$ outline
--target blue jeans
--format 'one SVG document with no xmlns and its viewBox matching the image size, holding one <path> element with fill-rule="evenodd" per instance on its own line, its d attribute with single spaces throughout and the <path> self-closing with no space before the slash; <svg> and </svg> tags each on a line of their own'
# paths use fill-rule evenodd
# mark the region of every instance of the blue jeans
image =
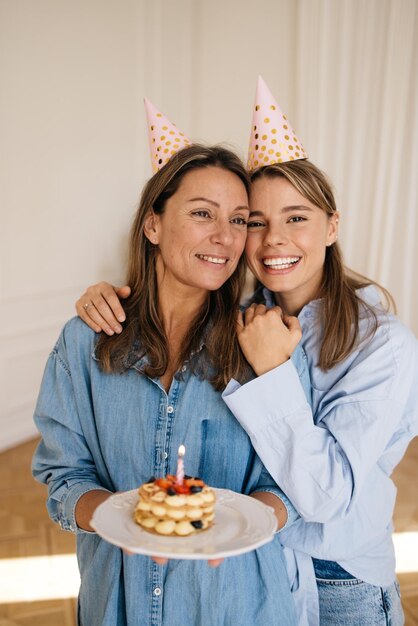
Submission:
<svg viewBox="0 0 418 626">
<path fill-rule="evenodd" d="M 401 626 L 405 623 L 400 598 L 399 584 L 396 580 L 390 587 L 382 588 L 366 583 L 352 576 L 335 562 L 313 559 L 319 595 L 320 619 L 320 626 Z"/>
</svg>

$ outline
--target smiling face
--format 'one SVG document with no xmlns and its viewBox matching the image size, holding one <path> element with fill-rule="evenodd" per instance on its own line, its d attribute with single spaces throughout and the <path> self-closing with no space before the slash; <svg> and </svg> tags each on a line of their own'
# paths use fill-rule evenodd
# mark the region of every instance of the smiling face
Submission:
<svg viewBox="0 0 418 626">
<path fill-rule="evenodd" d="M 185 174 L 178 189 L 167 201 L 162 215 L 150 214 L 146 220 L 145 234 L 152 243 L 158 245 L 157 270 L 159 288 L 168 289 L 170 293 L 188 293 L 192 290 L 200 293 L 220 288 L 233 273 L 243 252 L 246 238 L 246 225 L 249 213 L 247 192 L 244 185 L 237 175 L 220 167 L 208 167 L 193 170 Z"/>
<path fill-rule="evenodd" d="M 264 177 L 255 180 L 252 185 L 250 200 L 251 213 L 248 223 L 248 235 L 246 247 L 246 254 L 249 267 L 260 282 L 276 294 L 276 300 L 288 314 L 296 315 L 306 303 L 317 297 L 323 276 L 326 247 L 335 242 L 337 233 L 338 212 L 329 215 L 304 197 L 289 181 L 282 177 Z"/>
</svg>

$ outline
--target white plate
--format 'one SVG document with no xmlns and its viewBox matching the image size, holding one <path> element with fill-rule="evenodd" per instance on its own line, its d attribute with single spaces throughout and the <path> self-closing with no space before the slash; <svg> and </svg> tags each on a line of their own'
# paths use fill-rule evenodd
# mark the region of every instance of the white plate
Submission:
<svg viewBox="0 0 418 626">
<path fill-rule="evenodd" d="M 158 536 L 146 531 L 136 524 L 133 519 L 133 512 L 138 500 L 138 489 L 111 496 L 95 510 L 91 523 L 92 526 L 100 536 L 109 542 L 137 554 L 180 559 L 215 559 L 242 554 L 255 549 L 271 541 L 275 533 L 277 522 L 273 510 L 256 499 L 224 489 L 213 489 L 216 493 L 215 524 L 209 529 L 189 537 L 168 537 Z"/>
</svg>

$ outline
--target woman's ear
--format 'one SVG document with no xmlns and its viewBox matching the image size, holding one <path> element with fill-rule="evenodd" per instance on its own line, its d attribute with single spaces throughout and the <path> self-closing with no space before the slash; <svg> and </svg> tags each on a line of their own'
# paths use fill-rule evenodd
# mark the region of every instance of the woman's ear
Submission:
<svg viewBox="0 0 418 626">
<path fill-rule="evenodd" d="M 340 217 L 340 213 L 336 210 L 329 218 L 328 233 L 327 242 L 326 246 L 330 246 L 337 241 L 338 237 L 338 226 Z"/>
<path fill-rule="evenodd" d="M 159 216 L 154 213 L 152 209 L 150 211 L 145 219 L 144 226 L 144 234 L 153 245 L 158 245 L 159 241 L 159 231 L 158 226 L 159 220 Z"/>
</svg>

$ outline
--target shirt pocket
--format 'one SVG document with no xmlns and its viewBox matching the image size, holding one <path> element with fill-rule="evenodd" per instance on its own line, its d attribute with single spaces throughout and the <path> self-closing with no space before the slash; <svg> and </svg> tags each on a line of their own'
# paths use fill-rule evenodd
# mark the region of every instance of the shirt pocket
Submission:
<svg viewBox="0 0 418 626">
<path fill-rule="evenodd" d="M 232 415 L 219 418 L 203 419 L 200 425 L 201 452 L 199 462 L 199 476 L 213 487 L 230 489 L 241 493 L 253 470 L 255 455 L 248 436 Z"/>
</svg>

